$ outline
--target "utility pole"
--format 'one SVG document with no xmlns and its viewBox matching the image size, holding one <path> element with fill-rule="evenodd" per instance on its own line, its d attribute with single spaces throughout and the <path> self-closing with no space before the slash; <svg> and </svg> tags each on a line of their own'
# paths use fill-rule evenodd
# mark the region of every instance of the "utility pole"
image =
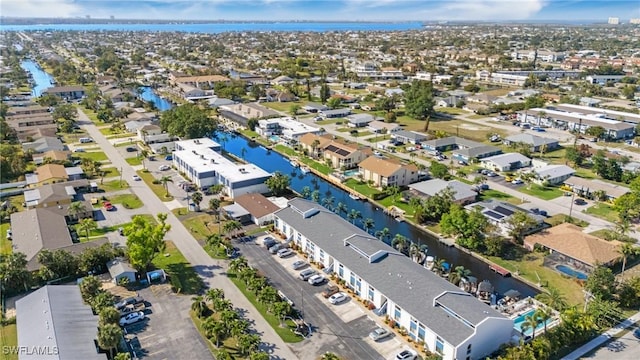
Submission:
<svg viewBox="0 0 640 360">
<path fill-rule="evenodd" d="M 120 171 L 120 177 L 119 186 L 122 187 L 122 179 L 123 169 L 121 166 Z"/>
<path fill-rule="evenodd" d="M 301 292 L 301 317 L 304 317 L 304 303 L 303 288 L 300 288 Z"/>
</svg>

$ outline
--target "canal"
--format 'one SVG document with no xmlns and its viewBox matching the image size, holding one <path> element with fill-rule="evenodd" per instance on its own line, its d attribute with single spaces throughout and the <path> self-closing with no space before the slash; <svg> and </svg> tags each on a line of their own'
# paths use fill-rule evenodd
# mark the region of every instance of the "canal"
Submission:
<svg viewBox="0 0 640 360">
<path fill-rule="evenodd" d="M 32 88 L 32 97 L 39 97 L 43 91 L 54 86 L 54 77 L 43 70 L 35 61 L 28 59 L 21 61 L 21 67 L 30 74 L 33 81 Z"/>
<path fill-rule="evenodd" d="M 539 292 L 530 286 L 516 279 L 509 277 L 505 278 L 491 271 L 487 264 L 456 248 L 447 246 L 441 243 L 433 236 L 405 222 L 399 222 L 371 203 L 350 198 L 348 193 L 312 173 L 303 174 L 299 169 L 291 165 L 288 159 L 274 151 L 270 151 L 262 146 L 241 136 L 229 133 L 219 133 L 213 138 L 220 143 L 226 151 L 257 165 L 270 172 L 278 171 L 291 177 L 291 188 L 300 193 L 304 187 L 309 187 L 312 191 L 317 190 L 320 194 L 320 201 L 325 198 L 332 197 L 334 206 L 341 202 L 345 204 L 349 210 L 354 209 L 362 213 L 362 219 L 372 218 L 376 224 L 373 233 L 386 227 L 392 232 L 392 238 L 396 234 L 400 234 L 419 244 L 427 245 L 429 255 L 444 259 L 453 266 L 463 266 L 471 271 L 478 281 L 489 280 L 500 294 L 512 289 L 518 290 L 523 296 L 533 296 Z M 357 221 L 356 225 L 361 226 L 363 221 Z M 346 218 L 346 214 L 340 215 Z"/>
<path fill-rule="evenodd" d="M 165 111 L 171 109 L 174 105 L 169 101 L 159 96 L 155 93 L 151 87 L 147 86 L 142 86 L 141 98 L 146 101 L 154 103 L 157 109 L 161 111 Z"/>
</svg>

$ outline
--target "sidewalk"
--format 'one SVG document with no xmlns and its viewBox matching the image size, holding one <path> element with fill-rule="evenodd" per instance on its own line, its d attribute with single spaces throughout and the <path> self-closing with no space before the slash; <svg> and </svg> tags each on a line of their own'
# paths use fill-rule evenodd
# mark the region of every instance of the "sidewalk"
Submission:
<svg viewBox="0 0 640 360">
<path fill-rule="evenodd" d="M 561 359 L 564 360 L 575 360 L 579 359 L 584 355 L 603 345 L 609 340 L 624 330 L 632 326 L 637 322 L 640 321 L 640 311 L 631 317 L 627 319 L 617 326 L 608 330 L 584 345 L 574 351 Z"/>
</svg>

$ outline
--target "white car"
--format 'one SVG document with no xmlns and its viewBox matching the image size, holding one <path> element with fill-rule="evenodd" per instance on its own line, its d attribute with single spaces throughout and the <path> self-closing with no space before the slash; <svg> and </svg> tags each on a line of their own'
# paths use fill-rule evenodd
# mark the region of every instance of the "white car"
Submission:
<svg viewBox="0 0 640 360">
<path fill-rule="evenodd" d="M 519 184 L 523 184 L 523 181 L 520 179 L 514 179 L 512 182 L 512 184 L 519 185 Z"/>
<path fill-rule="evenodd" d="M 377 341 L 381 340 L 391 335 L 391 333 L 389 330 L 382 328 L 379 327 L 372 331 L 369 335 L 369 336 L 372 340 Z"/>
<path fill-rule="evenodd" d="M 337 305 L 335 304 L 339 304 L 347 300 L 349 298 L 348 297 L 345 293 L 341 292 L 339 292 L 329 297 L 328 301 L 332 304 Z"/>
<path fill-rule="evenodd" d="M 119 322 L 120 326 L 124 326 L 132 324 L 142 320 L 145 318 L 145 314 L 141 311 L 137 312 L 134 312 L 127 315 L 121 318 Z"/>
<path fill-rule="evenodd" d="M 305 261 L 301 260 L 297 260 L 292 264 L 292 268 L 295 270 L 301 269 L 302 268 L 306 266 L 308 264 Z"/>
<path fill-rule="evenodd" d="M 139 181 L 142 179 L 137 175 L 133 175 L 133 180 L 135 181 Z"/>
<path fill-rule="evenodd" d="M 411 350 L 404 350 L 402 351 L 396 355 L 395 359 L 398 360 L 413 360 L 417 359 L 417 354 L 415 351 Z"/>
<path fill-rule="evenodd" d="M 317 274 L 312 276 L 307 280 L 309 284 L 314 285 L 314 286 L 319 285 L 325 282 L 325 277 L 319 274 Z"/>
<path fill-rule="evenodd" d="M 160 171 L 166 171 L 170 169 L 170 166 L 168 165 L 161 165 L 159 168 Z"/>
<path fill-rule="evenodd" d="M 289 248 L 284 248 L 286 249 L 282 249 L 278 250 L 277 254 L 280 258 L 284 258 L 289 256 L 293 254 L 293 251 Z"/>
</svg>

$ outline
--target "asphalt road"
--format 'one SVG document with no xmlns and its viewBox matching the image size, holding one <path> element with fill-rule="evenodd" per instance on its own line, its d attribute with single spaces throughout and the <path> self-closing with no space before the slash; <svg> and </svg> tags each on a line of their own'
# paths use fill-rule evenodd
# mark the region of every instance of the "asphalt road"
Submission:
<svg viewBox="0 0 640 360">
<path fill-rule="evenodd" d="M 372 330 L 376 328 L 376 324 L 363 313 L 360 317 L 346 323 L 328 307 L 333 306 L 322 298 L 318 298 L 317 294 L 321 293 L 326 285 L 314 286 L 295 277 L 276 260 L 276 255 L 271 255 L 264 246 L 255 241 L 240 243 L 236 245 L 248 260 L 250 265 L 268 276 L 271 284 L 277 289 L 283 292 L 288 298 L 294 302 L 297 309 L 302 311 L 305 321 L 312 326 L 313 332 L 309 338 L 298 344 L 292 346 L 299 354 L 300 358 L 316 358 L 326 352 L 331 351 L 346 359 L 384 359 L 381 355 L 364 340 Z"/>
<path fill-rule="evenodd" d="M 253 321 L 253 327 L 261 336 L 262 340 L 261 349 L 270 354 L 272 359 L 294 359 L 298 358 L 277 334 L 256 309 L 237 288 L 224 274 L 227 267 L 227 262 L 213 259 L 204 251 L 200 245 L 166 206 L 150 189 L 143 181 L 130 181 L 135 174 L 135 170 L 127 163 L 122 155 L 105 137 L 83 112 L 79 111 L 78 124 L 87 131 L 89 136 L 93 138 L 111 161 L 114 167 L 121 169 L 123 179 L 129 181 L 132 190 L 144 203 L 151 213 L 156 214 L 160 212 L 168 214 L 167 222 L 171 227 L 165 238 L 174 242 L 176 246 L 193 266 L 196 271 L 210 288 L 220 288 L 224 290 L 226 296 L 236 308 L 244 309 L 245 316 Z M 195 359 L 193 354 L 185 353 L 180 355 L 179 359 Z"/>
</svg>

